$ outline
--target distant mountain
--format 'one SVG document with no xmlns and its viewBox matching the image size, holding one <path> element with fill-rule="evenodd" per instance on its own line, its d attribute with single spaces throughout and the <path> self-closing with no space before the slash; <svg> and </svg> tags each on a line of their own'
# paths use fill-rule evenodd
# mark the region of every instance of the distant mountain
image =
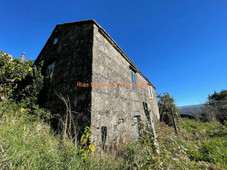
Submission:
<svg viewBox="0 0 227 170">
<path fill-rule="evenodd" d="M 203 105 L 201 103 L 200 105 L 196 105 L 182 106 L 177 107 L 181 116 L 186 117 L 184 116 L 189 117 L 195 117 L 193 116 L 198 115 L 200 118 L 202 113 L 203 113 L 202 109 Z"/>
</svg>

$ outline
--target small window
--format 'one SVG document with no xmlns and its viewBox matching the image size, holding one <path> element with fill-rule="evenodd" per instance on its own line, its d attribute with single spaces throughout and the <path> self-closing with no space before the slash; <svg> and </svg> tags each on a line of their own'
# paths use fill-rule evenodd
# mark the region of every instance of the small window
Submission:
<svg viewBox="0 0 227 170">
<path fill-rule="evenodd" d="M 136 81 L 136 77 L 135 72 L 131 71 L 131 76 L 132 86 L 133 90 L 137 91 Z"/>
<path fill-rule="evenodd" d="M 58 41 L 58 37 L 56 37 L 53 42 L 54 44 L 55 45 Z"/>
<path fill-rule="evenodd" d="M 47 78 L 51 79 L 50 80 L 51 83 L 53 80 L 53 75 L 55 64 L 55 62 L 54 62 L 52 63 L 47 67 L 46 74 Z"/>
<path fill-rule="evenodd" d="M 107 135 L 107 127 L 106 126 L 102 126 L 101 128 L 101 132 L 102 144 L 102 148 L 105 152 L 105 146 Z"/>
<path fill-rule="evenodd" d="M 153 99 L 152 86 L 150 86 L 148 87 L 150 99 Z"/>
</svg>

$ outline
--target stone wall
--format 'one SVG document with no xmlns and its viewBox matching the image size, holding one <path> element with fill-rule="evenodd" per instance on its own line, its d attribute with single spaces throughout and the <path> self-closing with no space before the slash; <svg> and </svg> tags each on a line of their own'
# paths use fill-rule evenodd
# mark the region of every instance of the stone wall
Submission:
<svg viewBox="0 0 227 170">
<path fill-rule="evenodd" d="M 36 61 L 35 63 L 37 64 L 44 60 L 44 66 L 42 72 L 46 77 L 46 72 L 47 68 L 51 63 L 55 62 L 52 81 L 45 79 L 45 85 L 40 97 L 40 101 L 43 105 L 45 107 L 49 109 L 55 113 L 60 113 L 61 115 L 65 115 L 65 106 L 63 102 L 57 97 L 56 93 L 61 93 L 64 97 L 69 96 L 73 113 L 74 118 L 76 119 L 75 123 L 79 126 L 81 131 L 86 125 L 90 125 L 90 118 L 91 96 L 91 87 L 77 87 L 77 82 L 91 83 L 92 59 L 93 28 L 92 24 L 88 23 L 89 24 L 71 24 L 57 25 Z M 58 38 L 57 44 L 54 44 L 54 38 Z M 56 127 L 56 120 L 55 125 Z"/>
<path fill-rule="evenodd" d="M 92 81 L 96 83 L 103 84 L 109 83 L 109 87 L 96 87 L 92 88 L 92 92 L 91 123 L 97 127 L 94 131 L 92 135 L 92 139 L 95 143 L 97 147 L 102 147 L 102 128 L 105 127 L 107 128 L 107 133 L 105 145 L 107 149 L 113 147 L 119 149 L 119 144 L 123 145 L 131 140 L 135 139 L 136 132 L 133 126 L 134 122 L 134 116 L 140 116 L 142 120 L 146 121 L 147 119 L 144 112 L 143 102 L 147 103 L 150 110 L 150 115 L 152 121 L 154 113 L 157 113 L 159 116 L 157 102 L 155 93 L 155 89 L 152 87 L 153 96 L 154 96 L 152 103 L 149 97 L 148 87 L 138 87 L 138 91 L 134 91 L 131 87 L 111 87 L 111 82 L 124 83 L 131 83 L 131 69 L 129 68 L 130 64 L 115 47 L 111 44 L 111 40 L 104 34 L 102 32 L 98 26 L 94 25 L 93 59 L 92 68 Z M 141 74 L 137 72 L 136 77 L 137 83 L 145 84 L 149 83 Z"/>
<path fill-rule="evenodd" d="M 44 61 L 44 65 L 42 71 L 45 76 L 45 85 L 39 99 L 43 106 L 49 109 L 54 113 L 60 113 L 63 117 L 65 114 L 65 104 L 57 97 L 56 93 L 61 93 L 64 97 L 69 96 L 71 106 L 73 113 L 75 124 L 79 127 L 80 133 L 87 126 L 94 125 L 96 127 L 92 133 L 92 140 L 97 147 L 104 147 L 108 149 L 120 149 L 119 146 L 123 146 L 128 142 L 135 139 L 136 135 L 136 130 L 134 126 L 135 119 L 139 116 L 142 120 L 146 121 L 150 119 L 152 121 L 155 114 L 159 117 L 157 102 L 155 93 L 155 89 L 152 85 L 153 100 L 151 102 L 147 85 L 143 87 L 138 87 L 137 91 L 133 90 L 132 87 L 120 87 L 119 83 L 131 83 L 131 71 L 136 69 L 136 78 L 137 82 L 145 85 L 150 83 L 126 56 L 122 50 L 118 47 L 108 34 L 94 21 L 84 21 L 80 22 L 57 25 L 40 54 L 35 63 L 38 64 Z M 46 71 L 54 62 L 52 79 L 48 78 Z M 100 84 L 107 87 L 91 87 L 91 82 Z M 145 114 L 144 107 L 145 102 L 148 106 L 148 110 L 150 111 L 150 115 Z M 76 83 L 84 83 L 85 87 L 80 86 Z M 56 43 L 56 37 L 58 40 Z"/>
</svg>

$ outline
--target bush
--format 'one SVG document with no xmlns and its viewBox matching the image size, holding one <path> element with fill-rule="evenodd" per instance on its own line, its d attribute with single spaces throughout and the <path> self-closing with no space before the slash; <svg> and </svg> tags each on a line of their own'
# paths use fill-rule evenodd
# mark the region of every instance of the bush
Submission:
<svg viewBox="0 0 227 170">
<path fill-rule="evenodd" d="M 14 60 L 11 55 L 1 52 L 0 53 L 0 83 L 1 81 L 0 90 L 0 95 L 2 100 L 6 100 L 11 97 L 12 97 L 13 92 L 17 87 L 19 82 L 23 80 L 30 71 L 32 71 L 31 65 L 33 64 L 31 60 L 25 61 L 15 58 Z"/>
<path fill-rule="evenodd" d="M 38 95 L 41 90 L 43 86 L 43 76 L 42 76 L 40 68 L 36 67 L 37 66 L 32 66 L 32 60 L 30 60 L 26 61 L 21 58 L 21 59 L 14 58 L 10 55 L 2 52 L 0 52 L 0 83 L 1 81 L 0 88 L 0 99 L 6 102 L 9 98 L 14 100 L 19 101 L 23 100 L 23 104 L 24 103 L 30 107 L 33 107 L 34 104 L 36 104 Z"/>
<path fill-rule="evenodd" d="M 168 125 L 172 126 L 173 125 L 172 114 L 178 119 L 179 119 L 179 112 L 174 102 L 174 98 L 170 96 L 168 92 L 164 92 L 163 95 L 160 94 L 157 96 L 159 100 L 158 101 L 159 110 L 160 116 L 160 121 L 164 122 Z"/>
<path fill-rule="evenodd" d="M 208 101 L 204 104 L 203 111 L 204 112 L 203 117 L 208 121 L 213 121 L 217 120 L 224 124 L 227 119 L 227 90 L 222 90 L 219 92 L 215 92 L 211 95 L 208 96 Z"/>
</svg>

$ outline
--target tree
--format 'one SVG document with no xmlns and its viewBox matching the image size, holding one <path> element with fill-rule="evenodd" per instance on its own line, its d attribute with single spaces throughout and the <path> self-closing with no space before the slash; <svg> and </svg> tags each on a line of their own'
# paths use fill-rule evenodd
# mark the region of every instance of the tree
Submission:
<svg viewBox="0 0 227 170">
<path fill-rule="evenodd" d="M 217 120 L 221 122 L 223 125 L 227 118 L 227 90 L 221 90 L 219 93 L 215 91 L 213 94 L 209 95 L 208 96 L 208 100 L 204 105 L 203 110 L 204 114 L 203 115 L 205 119 L 205 120 L 212 121 Z"/>
<path fill-rule="evenodd" d="M 15 59 L 10 55 L 6 53 L 0 52 L 0 96 L 2 100 L 6 100 L 11 97 L 12 97 L 14 89 L 16 89 L 19 82 L 23 80 L 28 73 L 28 72 L 32 71 L 31 64 L 32 66 L 32 61 L 30 60 L 25 62 L 19 59 L 15 58 Z"/>
<path fill-rule="evenodd" d="M 0 100 L 6 101 L 10 98 L 14 99 L 15 100 L 25 100 L 26 105 L 31 105 L 35 103 L 39 94 L 39 92 L 42 88 L 43 84 L 43 77 L 41 74 L 41 70 L 35 66 L 32 65 L 33 61 L 29 60 L 25 61 L 24 58 L 25 52 L 20 59 L 14 58 L 9 54 L 0 51 Z"/>
<path fill-rule="evenodd" d="M 159 100 L 158 101 L 159 110 L 160 114 L 160 121 L 164 122 L 169 125 L 173 125 L 173 119 L 172 114 L 178 119 L 179 112 L 174 102 L 174 98 L 170 96 L 168 92 L 164 92 L 163 95 L 160 94 L 157 96 Z"/>
</svg>

